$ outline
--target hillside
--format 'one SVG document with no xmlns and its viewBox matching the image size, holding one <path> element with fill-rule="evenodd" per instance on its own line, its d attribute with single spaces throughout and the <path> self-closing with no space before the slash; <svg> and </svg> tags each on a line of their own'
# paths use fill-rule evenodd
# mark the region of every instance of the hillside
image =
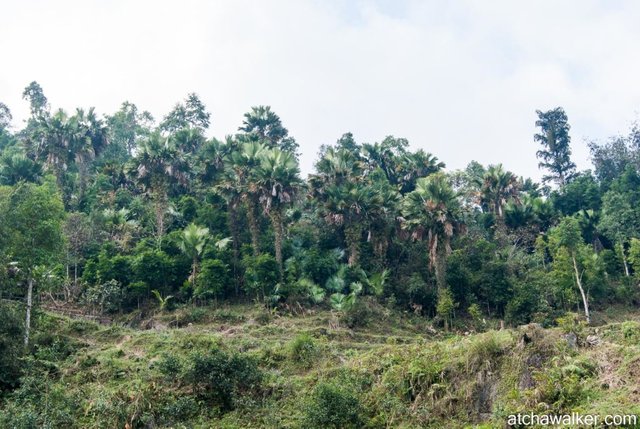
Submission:
<svg viewBox="0 0 640 429">
<path fill-rule="evenodd" d="M 365 325 L 349 328 L 349 322 L 335 312 L 320 309 L 272 312 L 251 304 L 179 309 L 102 325 L 49 313 L 39 314 L 34 341 L 35 353 L 24 362 L 28 368 L 21 387 L 6 397 L 1 406 L 0 427 L 131 428 L 265 428 L 356 427 L 382 428 L 503 427 L 508 415 L 519 412 L 603 414 L 640 414 L 640 324 L 637 316 L 625 315 L 625 323 L 609 319 L 601 326 L 587 328 L 566 318 L 558 328 L 544 329 L 534 324 L 504 330 L 470 334 L 436 333 L 423 318 L 369 303 Z"/>
</svg>

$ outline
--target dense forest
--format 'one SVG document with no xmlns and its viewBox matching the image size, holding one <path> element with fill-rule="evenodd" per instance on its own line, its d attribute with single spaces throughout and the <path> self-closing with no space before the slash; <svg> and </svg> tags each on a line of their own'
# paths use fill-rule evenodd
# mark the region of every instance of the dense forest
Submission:
<svg viewBox="0 0 640 429">
<path fill-rule="evenodd" d="M 56 307 L 130 324 L 155 314 L 177 322 L 178 315 L 239 305 L 269 318 L 279 314 L 328 312 L 332 324 L 353 330 L 374 322 L 382 309 L 410 318 L 412 325 L 444 336 L 534 323 L 546 328 L 569 322 L 588 328 L 598 313 L 615 306 L 636 306 L 640 300 L 640 128 L 634 126 L 627 134 L 589 143 L 593 170 L 578 171 L 571 159 L 570 123 L 563 108 L 532 112 L 542 184 L 506 170 L 499 161 L 486 166 L 472 160 L 464 170 L 447 171 L 444 160 L 421 149 L 413 151 L 408 140 L 390 135 L 375 143 L 359 142 L 351 132 L 320 148 L 313 172 L 303 179 L 298 165 L 299 145 L 270 106 L 251 107 L 238 122 L 238 132 L 222 139 L 206 137 L 215 120 L 196 94 L 190 94 L 160 120 L 127 101 L 113 114 L 101 116 L 92 108 L 68 112 L 52 107 L 39 84 L 33 81 L 22 93 L 31 113 L 21 130 L 12 125 L 11 109 L 0 102 L 0 399 L 0 407 L 20 407 L 20 397 L 34 397 L 34 380 L 60 377 L 47 353 L 65 348 L 46 335 Z M 249 396 L 265 366 L 227 350 L 192 356 L 182 369 L 168 354 L 161 362 L 166 373 L 177 372 L 204 403 L 213 403 L 221 413 L 244 406 L 234 400 L 232 392 Z M 314 390 L 315 400 L 349 408 L 341 421 L 324 421 L 321 409 L 305 414 L 310 427 L 363 427 L 366 404 L 356 414 L 353 397 L 339 386 L 329 385 Z M 3 421 L 14 427 L 73 427 L 64 421 L 33 412 L 31 424 Z M 170 423 L 141 423 L 140 413 L 101 427 L 172 427 Z M 302 335 L 292 347 L 303 362 L 314 348 L 313 339 Z M 202 374 L 219 367 L 236 378 L 204 380 Z M 273 385 L 271 395 L 286 395 Z M 97 404 L 83 408 L 86 417 Z M 366 425 L 377 427 L 372 416 Z"/>
</svg>

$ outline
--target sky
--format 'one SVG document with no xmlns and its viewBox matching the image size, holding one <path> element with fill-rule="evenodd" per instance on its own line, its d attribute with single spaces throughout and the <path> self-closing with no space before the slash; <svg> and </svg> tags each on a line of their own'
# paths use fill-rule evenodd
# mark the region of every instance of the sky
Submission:
<svg viewBox="0 0 640 429">
<path fill-rule="evenodd" d="M 358 142 L 378 142 L 388 135 L 407 138 L 413 150 L 422 148 L 444 161 L 449 169 L 463 168 L 473 159 L 485 164 L 499 163 L 519 175 L 540 179 L 535 153 L 536 111 L 564 107 L 571 125 L 573 159 L 580 169 L 590 168 L 587 142 L 627 133 L 640 112 L 640 54 L 640 1 L 555 0 L 357 1 L 337 0 L 205 1 L 3 0 L 0 4 L 0 100 L 12 109 L 15 130 L 21 128 L 29 107 L 21 97 L 22 89 L 34 80 L 40 83 L 53 108 L 95 107 L 102 114 L 114 113 L 126 99 L 159 119 L 190 92 L 198 93 L 212 115 L 211 136 L 222 137 L 236 132 L 250 106 L 270 105 L 301 146 L 301 167 L 304 174 L 311 172 L 320 145 L 334 142 L 344 133 L 351 131 Z"/>
</svg>

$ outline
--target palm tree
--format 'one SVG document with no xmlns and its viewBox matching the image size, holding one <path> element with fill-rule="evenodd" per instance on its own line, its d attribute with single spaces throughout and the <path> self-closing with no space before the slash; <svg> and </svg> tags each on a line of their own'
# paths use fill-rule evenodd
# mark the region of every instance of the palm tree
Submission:
<svg viewBox="0 0 640 429">
<path fill-rule="evenodd" d="M 195 290 L 197 276 L 197 271 L 199 263 L 199 260 L 203 253 L 205 245 L 210 237 L 209 229 L 197 225 L 192 223 L 184 229 L 180 237 L 179 246 L 180 250 L 192 260 L 192 272 L 189 279 Z"/>
<path fill-rule="evenodd" d="M 489 166 L 481 181 L 480 185 L 479 202 L 482 207 L 495 215 L 500 219 L 503 219 L 503 210 L 508 201 L 513 200 L 518 200 L 519 192 L 519 182 L 517 178 L 513 173 L 504 170 L 501 164 Z"/>
<path fill-rule="evenodd" d="M 298 164 L 293 154 L 277 149 L 270 149 L 263 153 L 260 165 L 256 173 L 257 179 L 260 189 L 260 201 L 263 205 L 264 211 L 270 217 L 274 231 L 276 260 L 279 267 L 281 280 L 283 276 L 283 265 L 282 246 L 284 233 L 283 228 L 283 210 L 291 201 L 301 184 Z"/>
<path fill-rule="evenodd" d="M 418 179 L 415 190 L 405 196 L 403 203 L 402 212 L 404 220 L 403 227 L 412 231 L 412 235 L 416 239 L 426 238 L 428 244 L 429 266 L 435 272 L 437 287 L 442 293 L 446 288 L 446 257 L 451 251 L 450 243 L 455 231 L 460 229 L 461 208 L 456 194 L 448 182 L 447 177 L 442 173 L 437 173 L 425 178 Z"/>
<path fill-rule="evenodd" d="M 321 215 L 327 223 L 344 227 L 345 240 L 349 253 L 348 261 L 350 266 L 356 266 L 359 261 L 360 242 L 371 218 L 372 212 L 381 206 L 382 198 L 371 185 L 366 176 L 365 164 L 360 156 L 344 149 L 335 149 L 330 147 L 324 153 L 316 165 L 318 173 L 310 177 L 311 195 L 320 205 L 319 210 Z"/>
<path fill-rule="evenodd" d="M 21 181 L 32 182 L 38 182 L 42 175 L 42 165 L 22 154 L 17 153 L 18 154 L 6 155 L 0 159 L 0 184 L 13 186 L 14 185 Z"/>
<path fill-rule="evenodd" d="M 437 157 L 421 149 L 420 149 L 415 152 L 405 154 L 401 167 L 403 174 L 401 181 L 400 191 L 403 195 L 414 190 L 416 182 L 418 178 L 425 177 L 438 172 L 445 168 L 445 164 L 439 161 Z"/>
<path fill-rule="evenodd" d="M 168 210 L 168 194 L 170 186 L 175 183 L 186 184 L 187 180 L 187 165 L 182 153 L 170 138 L 162 136 L 159 132 L 155 132 L 142 142 L 139 153 L 133 160 L 134 178 L 138 183 L 151 197 L 154 203 L 156 220 L 156 236 L 158 240 L 158 246 L 165 232 L 165 216 Z"/>
<path fill-rule="evenodd" d="M 263 152 L 267 149 L 264 145 L 258 142 L 249 142 L 244 144 L 230 153 L 224 186 L 229 190 L 237 193 L 238 197 L 246 205 L 248 223 L 251 235 L 251 239 L 254 256 L 260 255 L 260 247 L 259 242 L 260 236 L 260 232 L 257 209 L 259 202 L 259 186 L 256 179 L 255 174 L 256 169 L 260 166 Z"/>
<path fill-rule="evenodd" d="M 251 111 L 244 114 L 243 124 L 239 129 L 255 139 L 262 142 L 266 142 L 272 148 L 277 146 L 277 144 L 288 136 L 288 130 L 284 128 L 278 115 L 272 111 L 270 106 L 251 107 Z"/>
</svg>

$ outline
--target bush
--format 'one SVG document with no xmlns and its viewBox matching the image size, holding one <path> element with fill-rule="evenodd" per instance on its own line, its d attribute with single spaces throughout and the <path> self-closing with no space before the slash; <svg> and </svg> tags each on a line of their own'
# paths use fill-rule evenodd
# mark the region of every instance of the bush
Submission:
<svg viewBox="0 0 640 429">
<path fill-rule="evenodd" d="M 260 387 L 263 376 L 254 359 L 242 354 L 229 354 L 218 349 L 213 349 L 207 354 L 196 353 L 191 356 L 185 375 L 185 379 L 202 398 L 226 411 L 233 409 L 240 396 L 252 396 Z"/>
<path fill-rule="evenodd" d="M 157 365 L 160 372 L 167 380 L 173 381 L 178 379 L 183 369 L 182 363 L 179 357 L 173 354 L 169 354 L 165 353 L 161 357 Z"/>
<path fill-rule="evenodd" d="M 197 278 L 197 285 L 194 292 L 194 297 L 200 299 L 212 299 L 223 295 L 227 286 L 231 284 L 231 278 L 229 274 L 229 267 L 222 261 L 218 259 L 211 259 L 203 261 L 200 273 Z"/>
<path fill-rule="evenodd" d="M 20 375 L 20 369 L 21 365 L 19 360 L 23 350 L 23 345 L 22 341 L 23 335 L 22 319 L 14 309 L 0 303 L 0 395 L 5 391 L 16 387 L 18 383 L 18 379 Z"/>
<path fill-rule="evenodd" d="M 312 337 L 306 333 L 302 333 L 297 335 L 295 339 L 291 342 L 289 346 L 291 359 L 296 362 L 306 367 L 309 367 L 318 354 L 318 349 L 316 344 Z"/>
<path fill-rule="evenodd" d="M 252 256 L 248 256 L 244 258 L 243 263 L 245 270 L 245 287 L 249 293 L 254 293 L 256 297 L 263 298 L 271 294 L 279 280 L 279 269 L 275 258 L 269 254 L 263 254 L 256 257 Z"/>
<path fill-rule="evenodd" d="M 319 428 L 333 428 L 337 429 L 358 428 L 363 427 L 363 408 L 356 394 L 348 388 L 329 383 L 320 383 L 315 388 L 307 405 L 305 420 L 306 427 Z"/>
<path fill-rule="evenodd" d="M 96 308 L 101 312 L 114 312 L 120 310 L 123 299 L 123 291 L 120 284 L 117 280 L 109 280 L 100 284 L 89 286 L 85 292 L 85 301 Z"/>
</svg>

